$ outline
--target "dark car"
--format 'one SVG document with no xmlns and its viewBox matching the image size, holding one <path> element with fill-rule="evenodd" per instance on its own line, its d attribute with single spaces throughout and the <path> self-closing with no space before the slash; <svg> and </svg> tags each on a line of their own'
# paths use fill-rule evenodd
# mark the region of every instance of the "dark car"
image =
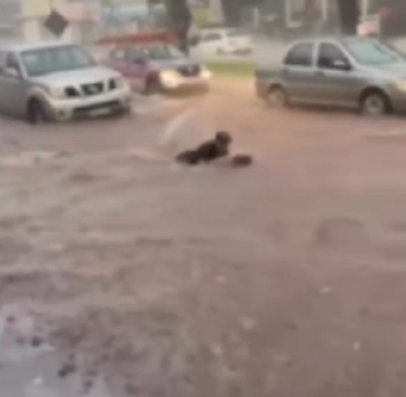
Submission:
<svg viewBox="0 0 406 397">
<path fill-rule="evenodd" d="M 166 92 L 177 91 L 192 88 L 208 88 L 211 78 L 211 72 L 204 66 L 195 62 L 174 46 L 169 44 L 157 44 L 125 44 L 117 47 L 110 51 L 107 61 L 108 65 L 120 72 L 127 78 L 133 88 L 138 91 L 148 94 L 160 92 Z"/>
</svg>

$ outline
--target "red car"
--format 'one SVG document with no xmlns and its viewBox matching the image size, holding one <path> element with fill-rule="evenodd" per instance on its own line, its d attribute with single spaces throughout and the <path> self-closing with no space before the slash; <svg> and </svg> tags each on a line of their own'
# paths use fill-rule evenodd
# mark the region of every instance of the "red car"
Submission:
<svg viewBox="0 0 406 397">
<path fill-rule="evenodd" d="M 118 39 L 108 41 L 104 40 L 102 44 L 113 44 L 114 48 L 109 51 L 106 61 L 109 66 L 122 73 L 128 80 L 133 88 L 146 94 L 177 91 L 187 89 L 198 88 L 206 90 L 209 86 L 211 78 L 211 72 L 204 66 L 196 62 L 189 58 L 175 46 L 162 40 L 156 40 L 156 37 L 148 38 L 145 35 L 140 38 L 140 34 Z"/>
</svg>

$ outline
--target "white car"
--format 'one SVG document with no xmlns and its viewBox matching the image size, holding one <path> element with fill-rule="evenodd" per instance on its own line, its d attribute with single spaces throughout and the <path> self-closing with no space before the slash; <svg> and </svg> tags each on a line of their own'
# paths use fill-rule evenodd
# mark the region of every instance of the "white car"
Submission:
<svg viewBox="0 0 406 397">
<path fill-rule="evenodd" d="M 379 15 L 367 15 L 360 21 L 357 27 L 357 34 L 360 36 L 379 36 L 380 32 L 380 19 Z"/>
<path fill-rule="evenodd" d="M 23 118 L 33 124 L 48 121 L 62 121 L 85 117 L 96 117 L 116 113 L 124 113 L 130 111 L 132 96 L 130 86 L 120 73 L 112 69 L 99 65 L 83 47 L 72 44 L 60 42 L 47 42 L 36 44 L 19 44 L 4 46 L 0 46 L 0 113 L 15 117 Z"/>
<path fill-rule="evenodd" d="M 208 59 L 226 55 L 238 56 L 242 56 L 251 54 L 253 49 L 251 38 L 246 32 L 237 29 L 223 28 L 209 28 L 200 30 L 197 34 L 192 37 L 190 42 L 191 46 L 190 50 L 191 56 L 200 59 Z"/>
</svg>

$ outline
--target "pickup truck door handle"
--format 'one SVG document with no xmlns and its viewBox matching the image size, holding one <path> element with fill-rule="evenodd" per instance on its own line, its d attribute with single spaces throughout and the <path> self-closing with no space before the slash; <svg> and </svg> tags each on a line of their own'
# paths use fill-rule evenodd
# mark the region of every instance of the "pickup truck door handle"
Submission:
<svg viewBox="0 0 406 397">
<path fill-rule="evenodd" d="M 324 71 L 320 70 L 319 70 L 315 72 L 315 75 L 318 76 L 325 76 L 325 75 Z"/>
</svg>

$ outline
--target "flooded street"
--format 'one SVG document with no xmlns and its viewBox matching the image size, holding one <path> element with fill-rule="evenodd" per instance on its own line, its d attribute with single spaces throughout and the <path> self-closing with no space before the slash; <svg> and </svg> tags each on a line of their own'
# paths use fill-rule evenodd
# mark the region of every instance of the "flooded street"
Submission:
<svg viewBox="0 0 406 397">
<path fill-rule="evenodd" d="M 7 397 L 34 396 L 78 396 L 87 391 L 93 396 L 186 397 L 345 397 L 400 397 L 406 395 L 406 132 L 404 118 L 368 120 L 354 114 L 302 110 L 272 111 L 255 98 L 251 82 L 235 84 L 233 80 L 218 81 L 207 98 L 148 100 L 148 105 L 135 106 L 137 113 L 130 118 L 34 128 L 17 121 L 0 120 L 0 159 L 2 163 L 1 211 L 0 330 L 7 354 L 0 355 L 0 395 Z M 177 166 L 170 159 L 178 151 L 218 130 L 228 130 L 235 136 L 235 153 L 251 153 L 257 161 L 249 168 L 234 169 L 224 164 L 189 169 Z M 69 373 L 79 377 L 67 385 Z"/>
</svg>

